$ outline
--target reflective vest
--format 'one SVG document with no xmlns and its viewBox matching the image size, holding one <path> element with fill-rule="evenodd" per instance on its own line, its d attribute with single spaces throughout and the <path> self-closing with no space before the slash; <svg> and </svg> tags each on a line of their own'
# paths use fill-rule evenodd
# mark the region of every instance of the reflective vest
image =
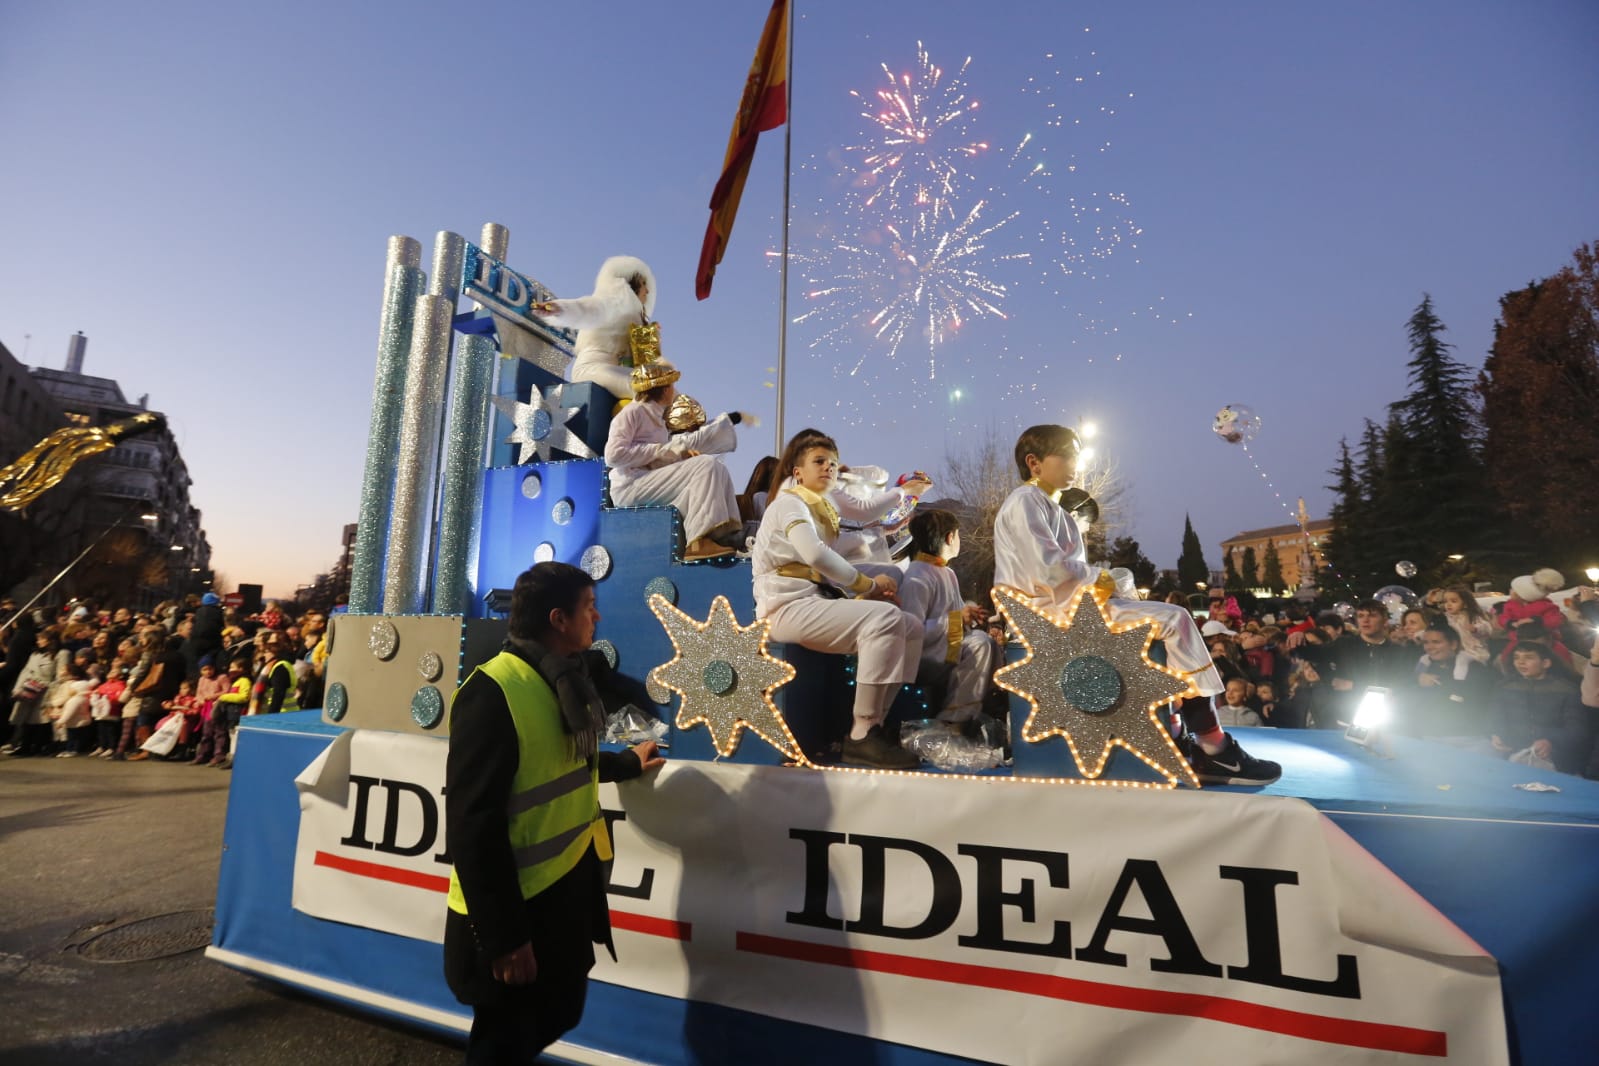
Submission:
<svg viewBox="0 0 1599 1066">
<path fill-rule="evenodd" d="M 518 737 L 518 762 L 507 803 L 509 833 L 523 899 L 532 899 L 573 869 L 591 845 L 602 862 L 611 860 L 611 845 L 599 805 L 597 763 L 574 756 L 570 737 L 565 730 L 555 694 L 530 663 L 513 653 L 504 651 L 475 670 L 500 685 Z M 447 902 L 450 909 L 465 916 L 467 907 L 456 872 L 452 866 Z"/>
<path fill-rule="evenodd" d="M 273 676 L 281 666 L 286 672 L 288 676 L 283 699 L 278 711 L 285 712 L 296 711 L 300 709 L 297 702 L 295 670 L 291 662 L 287 660 L 279 659 L 272 664 L 268 674 L 267 691 L 263 698 L 262 705 L 263 711 L 270 698 L 270 693 L 274 680 Z"/>
</svg>

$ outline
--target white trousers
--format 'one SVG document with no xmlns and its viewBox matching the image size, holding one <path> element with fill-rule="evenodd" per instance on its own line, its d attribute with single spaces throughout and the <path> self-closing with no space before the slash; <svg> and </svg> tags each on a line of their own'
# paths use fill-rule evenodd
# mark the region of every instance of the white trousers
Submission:
<svg viewBox="0 0 1599 1066">
<path fill-rule="evenodd" d="M 1119 623 L 1145 618 L 1153 619 L 1155 636 L 1164 642 L 1168 667 L 1189 676 L 1201 695 L 1212 696 L 1222 693 L 1225 688 L 1204 640 L 1190 612 L 1184 606 L 1154 601 L 1129 601 L 1112 597 L 1108 602 L 1111 619 Z"/>
<path fill-rule="evenodd" d="M 573 382 L 590 381 L 596 382 L 618 399 L 632 399 L 631 380 L 631 368 L 619 365 L 614 361 L 597 355 L 593 357 L 584 356 L 575 360 L 570 371 L 569 380 Z"/>
<path fill-rule="evenodd" d="M 788 601 L 769 614 L 771 640 L 798 644 L 818 652 L 857 655 L 856 684 L 898 684 L 913 682 L 921 653 L 922 629 L 920 621 L 893 604 L 881 601 L 828 599 L 818 594 Z"/>
<path fill-rule="evenodd" d="M 963 636 L 957 661 L 952 672 L 944 704 L 938 716 L 942 720 L 955 722 L 975 718 L 980 712 L 999 658 L 999 645 L 984 631 L 968 631 Z M 936 658 L 923 660 L 933 665 L 942 665 L 946 660 L 941 653 Z"/>
<path fill-rule="evenodd" d="M 613 469 L 611 491 L 615 505 L 628 507 L 662 505 L 675 506 L 681 514 L 687 541 L 692 542 L 728 522 L 739 523 L 737 500 L 731 477 L 724 464 L 715 456 L 699 455 L 653 470 L 636 473 L 629 472 L 619 478 Z"/>
</svg>

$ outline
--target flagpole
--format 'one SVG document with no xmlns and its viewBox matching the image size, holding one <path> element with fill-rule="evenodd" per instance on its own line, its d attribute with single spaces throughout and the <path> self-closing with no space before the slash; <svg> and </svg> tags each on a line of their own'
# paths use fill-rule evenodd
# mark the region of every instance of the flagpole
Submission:
<svg viewBox="0 0 1599 1066">
<path fill-rule="evenodd" d="M 792 109 L 794 18 L 793 0 L 790 0 L 787 24 L 785 99 L 782 248 L 780 265 L 779 336 L 776 383 L 775 447 L 772 454 L 781 456 L 785 444 L 786 340 L 789 252 L 791 150 L 793 119 Z"/>
</svg>

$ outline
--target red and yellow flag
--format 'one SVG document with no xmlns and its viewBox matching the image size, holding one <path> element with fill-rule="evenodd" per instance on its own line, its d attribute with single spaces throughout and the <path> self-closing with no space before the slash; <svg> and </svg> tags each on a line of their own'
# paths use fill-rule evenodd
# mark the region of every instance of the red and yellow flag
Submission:
<svg viewBox="0 0 1599 1066">
<path fill-rule="evenodd" d="M 723 258 L 760 132 L 780 127 L 787 119 L 786 86 L 788 71 L 788 27 L 790 0 L 774 0 L 766 21 L 745 86 L 737 117 L 733 126 L 721 176 L 714 189 L 710 201 L 711 216 L 706 231 L 696 277 L 696 297 L 701 300 L 709 296 L 716 267 Z"/>
</svg>

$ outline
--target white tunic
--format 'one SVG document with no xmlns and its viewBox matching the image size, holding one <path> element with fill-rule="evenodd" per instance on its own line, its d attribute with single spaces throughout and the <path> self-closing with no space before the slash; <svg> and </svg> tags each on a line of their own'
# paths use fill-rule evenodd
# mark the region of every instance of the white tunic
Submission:
<svg viewBox="0 0 1599 1066">
<path fill-rule="evenodd" d="M 688 456 L 690 450 L 700 450 L 701 441 L 719 444 L 719 435 L 732 428 L 725 415 L 697 430 L 675 436 L 666 428 L 664 405 L 642 400 L 626 406 L 611 422 L 604 458 L 611 469 L 611 496 L 618 506 L 672 505 L 682 514 L 686 540 L 693 541 L 730 522 L 738 523 L 738 507 L 731 477 L 722 462 L 713 455 Z"/>
<path fill-rule="evenodd" d="M 998 648 L 986 632 L 966 630 L 958 579 L 948 567 L 916 559 L 906 566 L 899 593 L 902 608 L 923 621 L 922 663 L 932 667 L 950 662 L 954 667 L 939 717 L 954 720 L 975 716 L 980 710 L 998 659 Z"/>
<path fill-rule="evenodd" d="M 1073 518 L 1041 489 L 1026 483 L 1007 496 L 996 517 L 994 535 L 995 583 L 1021 590 L 1038 610 L 1051 613 L 1063 608 L 1082 585 L 1094 582 L 1102 568 L 1087 563 L 1080 533 Z M 1187 674 L 1203 695 L 1217 694 L 1225 690 L 1191 614 L 1180 605 L 1111 598 L 1108 611 L 1116 621 L 1150 617 L 1155 623 L 1155 636 L 1164 641 L 1170 667 Z"/>
<path fill-rule="evenodd" d="M 815 584 L 807 579 L 778 575 L 777 570 L 784 565 L 801 564 L 812 568 L 840 588 L 848 589 L 857 579 L 857 568 L 842 557 L 825 542 L 805 502 L 792 493 L 780 492 L 768 504 L 755 539 L 752 556 L 752 569 L 757 617 L 767 617 L 778 607 L 789 601 L 817 594 Z"/>
</svg>

